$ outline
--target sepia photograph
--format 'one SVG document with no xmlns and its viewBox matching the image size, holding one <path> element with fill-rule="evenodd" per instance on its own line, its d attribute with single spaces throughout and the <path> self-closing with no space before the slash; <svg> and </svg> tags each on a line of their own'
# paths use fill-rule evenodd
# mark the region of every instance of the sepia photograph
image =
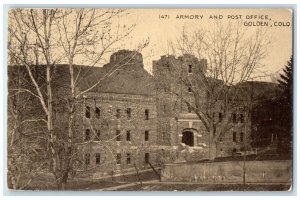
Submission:
<svg viewBox="0 0 300 200">
<path fill-rule="evenodd" d="M 6 73 L 7 77 L 7 130 L 6 181 L 8 191 L 84 191 L 104 193 L 108 191 L 152 191 L 192 191 L 196 192 L 211 191 L 279 191 L 287 193 L 293 191 L 293 62 L 294 12 L 293 7 L 225 8 L 133 8 L 101 7 L 63 8 L 58 7 L 33 8 L 27 7 L 10 7 L 7 11 Z"/>
</svg>

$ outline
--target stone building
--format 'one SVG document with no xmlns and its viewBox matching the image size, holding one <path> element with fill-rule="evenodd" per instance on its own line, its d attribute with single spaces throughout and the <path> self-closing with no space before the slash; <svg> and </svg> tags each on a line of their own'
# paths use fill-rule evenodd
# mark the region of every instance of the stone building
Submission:
<svg viewBox="0 0 300 200">
<path fill-rule="evenodd" d="M 78 145 L 80 164 L 87 171 L 91 172 L 96 178 L 125 173 L 131 173 L 136 171 L 151 168 L 150 164 L 155 167 L 165 162 L 173 162 L 178 157 L 178 153 L 184 148 L 189 152 L 185 154 L 187 160 L 199 160 L 208 158 L 208 134 L 199 118 L 190 106 L 184 102 L 183 97 L 193 102 L 189 85 L 180 83 L 172 74 L 165 74 L 166 70 L 174 65 L 180 65 L 187 77 L 193 77 L 196 73 L 205 74 L 206 68 L 206 60 L 199 60 L 194 56 L 186 54 L 180 57 L 170 56 L 162 56 L 160 60 L 153 62 L 153 76 L 144 69 L 142 54 L 135 51 L 121 50 L 111 55 L 109 63 L 101 67 L 75 66 L 74 73 L 79 75 L 76 91 L 87 91 L 79 98 L 79 105 L 76 111 L 76 120 L 75 133 L 77 137 L 75 141 Z M 53 70 L 53 95 L 55 100 L 54 105 L 54 130 L 61 135 L 67 134 L 67 118 L 64 106 L 67 106 L 69 72 L 67 65 L 57 65 Z M 242 150 L 248 139 L 244 133 L 245 124 L 242 110 L 236 110 L 232 115 L 232 128 L 222 136 L 217 146 L 217 156 L 229 156 L 233 152 Z M 207 99 L 207 90 L 199 88 L 200 99 L 204 104 Z M 215 120 L 222 120 L 222 113 L 217 106 L 214 111 Z M 38 67 L 37 72 L 43 74 L 44 67 Z M 18 68 L 9 68 L 13 71 Z M 176 95 L 171 91 L 177 91 Z"/>
<path fill-rule="evenodd" d="M 158 124 L 158 128 L 159 136 L 167 140 L 166 144 L 177 147 L 181 143 L 187 145 L 192 153 L 190 160 L 198 160 L 208 158 L 209 135 L 202 122 L 194 111 L 195 99 L 192 94 L 192 85 L 196 85 L 200 83 L 199 77 L 205 76 L 207 64 L 205 59 L 199 60 L 192 55 L 185 54 L 177 58 L 174 56 L 162 56 L 161 59 L 153 62 L 153 73 L 156 85 L 157 93 L 157 111 L 159 121 L 164 122 Z M 217 157 L 221 157 L 230 156 L 236 152 L 249 148 L 250 134 L 247 135 L 244 133 L 250 130 L 250 120 L 246 123 L 243 109 L 245 98 L 242 98 L 238 107 L 231 113 L 232 116 L 227 119 L 224 119 L 221 107 L 222 107 L 221 101 L 212 110 L 212 114 L 215 121 L 230 120 L 230 130 L 223 133 L 217 143 Z M 193 88 L 199 90 L 197 93 L 199 105 L 205 105 L 208 100 L 208 91 L 202 86 Z M 216 129 L 221 127 L 217 124 Z M 198 80 L 195 82 L 196 76 Z M 218 80 L 211 80 L 216 82 Z"/>
</svg>

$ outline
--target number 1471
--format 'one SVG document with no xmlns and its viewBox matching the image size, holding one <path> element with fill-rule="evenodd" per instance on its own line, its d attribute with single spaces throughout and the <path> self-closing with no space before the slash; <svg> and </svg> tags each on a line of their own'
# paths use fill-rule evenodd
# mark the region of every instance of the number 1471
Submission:
<svg viewBox="0 0 300 200">
<path fill-rule="evenodd" d="M 159 15 L 159 19 L 169 19 L 171 17 L 168 15 Z"/>
</svg>

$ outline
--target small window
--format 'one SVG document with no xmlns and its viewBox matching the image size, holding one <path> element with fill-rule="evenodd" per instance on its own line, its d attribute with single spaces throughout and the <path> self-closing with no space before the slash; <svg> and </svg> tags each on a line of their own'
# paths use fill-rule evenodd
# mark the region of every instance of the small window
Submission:
<svg viewBox="0 0 300 200">
<path fill-rule="evenodd" d="M 131 141 L 131 131 L 129 129 L 126 133 L 126 139 L 127 141 Z"/>
<path fill-rule="evenodd" d="M 118 109 L 117 109 L 116 113 L 117 111 L 116 115 L 117 119 L 120 119 L 121 117 L 121 111 L 122 110 Z"/>
<path fill-rule="evenodd" d="M 163 108 L 163 112 L 165 115 L 166 111 L 166 105 L 164 103 Z"/>
<path fill-rule="evenodd" d="M 149 141 L 149 131 L 147 129 L 145 132 L 145 141 Z"/>
<path fill-rule="evenodd" d="M 85 141 L 89 141 L 90 139 L 90 129 L 86 129 L 85 132 Z"/>
<path fill-rule="evenodd" d="M 192 73 L 192 65 L 190 65 L 192 64 L 188 65 L 188 73 Z"/>
<path fill-rule="evenodd" d="M 188 86 L 188 92 L 191 93 L 192 93 L 192 89 L 191 86 Z"/>
<path fill-rule="evenodd" d="M 121 139 L 120 130 L 116 130 L 116 141 L 121 141 Z"/>
<path fill-rule="evenodd" d="M 192 109 L 191 106 L 187 106 L 189 114 L 190 113 L 192 113 Z"/>
<path fill-rule="evenodd" d="M 147 108 L 145 111 L 145 120 L 149 120 L 149 110 Z"/>
<path fill-rule="evenodd" d="M 244 140 L 244 133 L 242 131 L 240 134 L 240 142 L 243 142 Z"/>
<path fill-rule="evenodd" d="M 131 154 L 129 153 L 127 153 L 127 157 L 126 160 L 127 164 L 131 164 Z"/>
<path fill-rule="evenodd" d="M 127 119 L 130 120 L 131 118 L 131 108 L 127 108 L 127 112 L 126 110 L 127 114 Z"/>
<path fill-rule="evenodd" d="M 88 165 L 90 164 L 90 155 L 91 154 L 87 153 L 85 155 L 85 164 Z"/>
<path fill-rule="evenodd" d="M 223 118 L 223 114 L 221 113 L 219 113 L 219 122 L 222 122 Z"/>
<path fill-rule="evenodd" d="M 240 114 L 240 122 L 243 123 L 244 123 L 244 115 L 242 114 Z"/>
<path fill-rule="evenodd" d="M 95 155 L 96 159 L 96 164 L 100 164 L 100 153 L 96 153 Z"/>
<path fill-rule="evenodd" d="M 96 130 L 96 134 L 95 141 L 100 141 L 100 135 L 101 137 L 100 130 Z"/>
<path fill-rule="evenodd" d="M 233 123 L 237 123 L 237 115 L 238 114 L 234 113 L 232 115 L 232 121 Z"/>
<path fill-rule="evenodd" d="M 86 118 L 90 118 L 90 107 L 88 106 L 86 106 L 85 113 Z"/>
<path fill-rule="evenodd" d="M 236 142 L 236 132 L 233 132 L 233 142 Z"/>
<path fill-rule="evenodd" d="M 145 163 L 148 164 L 149 162 L 149 153 L 145 153 Z"/>
<path fill-rule="evenodd" d="M 98 107 L 96 107 L 95 111 L 95 115 L 98 120 L 100 117 L 100 108 Z"/>
<path fill-rule="evenodd" d="M 166 140 L 166 132 L 162 132 L 162 139 L 163 141 Z"/>
<path fill-rule="evenodd" d="M 116 160 L 117 164 L 121 164 L 121 154 L 119 152 L 116 156 Z"/>
</svg>

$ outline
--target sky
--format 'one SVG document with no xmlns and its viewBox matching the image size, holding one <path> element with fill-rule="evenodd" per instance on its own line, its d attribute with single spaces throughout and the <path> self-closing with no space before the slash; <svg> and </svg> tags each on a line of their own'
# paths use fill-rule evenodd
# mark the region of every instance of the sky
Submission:
<svg viewBox="0 0 300 200">
<path fill-rule="evenodd" d="M 140 43 L 148 38 L 150 39 L 150 43 L 148 47 L 144 49 L 142 53 L 144 58 L 145 69 L 151 73 L 152 69 L 152 61 L 157 60 L 163 55 L 168 54 L 168 41 L 175 42 L 182 32 L 183 27 L 190 30 L 205 29 L 210 29 L 214 27 L 217 21 L 224 23 L 233 23 L 242 22 L 241 29 L 247 29 L 247 34 L 253 34 L 258 27 L 266 30 L 270 43 L 267 48 L 267 55 L 263 62 L 265 71 L 271 74 L 280 72 L 280 71 L 289 59 L 292 53 L 292 46 L 293 42 L 292 35 L 293 26 L 292 21 L 292 11 L 288 9 L 280 9 L 276 8 L 268 9 L 198 9 L 129 9 L 127 16 L 119 19 L 120 23 L 129 24 L 137 24 L 129 40 L 122 46 L 127 49 L 133 49 Z M 180 16 L 185 15 L 185 20 Z M 257 24 L 260 26 L 254 26 L 251 24 Z M 211 15 L 214 19 L 209 19 Z"/>
</svg>

